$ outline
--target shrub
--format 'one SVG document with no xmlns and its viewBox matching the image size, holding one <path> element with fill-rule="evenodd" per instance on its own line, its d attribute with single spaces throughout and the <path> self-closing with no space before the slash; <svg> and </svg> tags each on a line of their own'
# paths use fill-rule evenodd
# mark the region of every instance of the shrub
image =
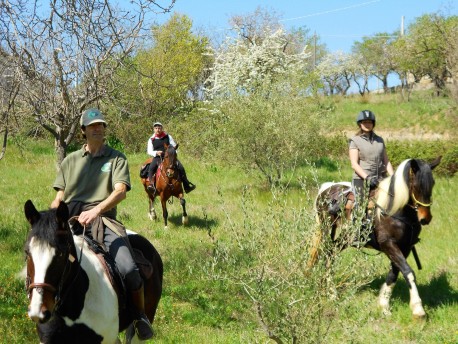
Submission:
<svg viewBox="0 0 458 344">
<path fill-rule="evenodd" d="M 423 141 L 419 140 L 411 141 L 396 141 L 387 141 L 387 148 L 391 163 L 395 166 L 399 165 L 404 159 L 412 158 L 421 159 L 427 161 L 431 161 L 439 156 L 443 156 L 441 163 L 434 172 L 438 175 L 447 176 L 453 176 L 458 169 L 458 144 L 454 142 L 442 140 L 430 141 Z"/>
</svg>

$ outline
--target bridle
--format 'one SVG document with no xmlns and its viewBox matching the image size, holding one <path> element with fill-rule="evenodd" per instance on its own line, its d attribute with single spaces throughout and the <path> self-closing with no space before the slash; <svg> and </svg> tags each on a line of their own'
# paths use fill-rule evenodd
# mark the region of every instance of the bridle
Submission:
<svg viewBox="0 0 458 344">
<path fill-rule="evenodd" d="M 176 170 L 176 157 L 174 158 L 175 162 L 173 163 L 169 163 L 167 167 L 164 162 L 165 162 L 167 158 L 167 161 L 170 161 L 168 152 L 167 151 L 162 161 L 162 170 L 160 174 L 161 176 L 167 184 L 168 186 L 173 187 L 173 183 L 170 183 L 166 178 L 166 176 L 169 180 L 174 177 L 176 173 L 175 168 Z"/>
<path fill-rule="evenodd" d="M 413 192 L 411 194 L 412 200 L 413 198 L 414 203 L 412 207 L 416 210 L 418 209 L 419 205 L 425 207 L 430 207 L 433 203 L 434 202 L 427 203 L 423 203 L 417 200 Z"/>
<path fill-rule="evenodd" d="M 410 174 L 412 191 L 411 192 L 411 197 L 413 201 L 413 205 L 410 205 L 411 207 L 417 211 L 419 207 L 420 206 L 428 208 L 432 205 L 432 202 L 428 203 L 424 203 L 419 201 L 415 196 L 413 189 L 414 189 L 413 186 L 414 174 L 411 169 Z"/>
<path fill-rule="evenodd" d="M 72 264 L 76 261 L 76 257 L 73 256 L 71 252 L 71 243 L 70 239 L 72 234 L 70 230 L 57 230 L 56 233 L 57 236 L 62 235 L 67 235 L 67 244 L 65 253 L 64 253 L 67 257 L 65 265 L 57 286 L 45 282 L 35 283 L 30 283 L 31 279 L 28 272 L 27 273 L 26 286 L 28 298 L 31 299 L 31 295 L 34 289 L 36 290 L 38 294 L 43 295 L 45 291 L 49 292 L 54 296 L 55 302 L 54 313 L 58 310 L 60 306 L 65 299 L 71 287 L 75 283 L 71 282 L 70 287 L 62 297 L 63 286 L 68 276 L 67 275 L 70 270 Z M 74 282 L 79 274 L 81 267 L 82 252 L 84 244 L 82 244 L 80 258 L 78 261 L 78 269 L 73 280 Z M 27 259 L 31 259 L 30 255 L 27 253 Z M 85 232 L 85 225 L 84 230 Z M 83 234 L 84 237 L 84 231 Z"/>
</svg>

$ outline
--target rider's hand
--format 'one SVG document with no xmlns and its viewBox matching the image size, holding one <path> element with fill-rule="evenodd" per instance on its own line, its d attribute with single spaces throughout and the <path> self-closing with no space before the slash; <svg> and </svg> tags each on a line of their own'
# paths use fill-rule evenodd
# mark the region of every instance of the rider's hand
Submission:
<svg viewBox="0 0 458 344">
<path fill-rule="evenodd" d="M 97 206 L 87 211 L 84 211 L 80 214 L 78 218 L 78 222 L 83 226 L 88 225 L 92 222 L 93 222 L 96 217 L 99 216 L 99 210 Z"/>
<path fill-rule="evenodd" d="M 369 184 L 370 189 L 374 189 L 378 187 L 379 182 L 378 178 L 376 176 L 370 177 L 368 176 L 366 179 L 368 186 Z"/>
</svg>

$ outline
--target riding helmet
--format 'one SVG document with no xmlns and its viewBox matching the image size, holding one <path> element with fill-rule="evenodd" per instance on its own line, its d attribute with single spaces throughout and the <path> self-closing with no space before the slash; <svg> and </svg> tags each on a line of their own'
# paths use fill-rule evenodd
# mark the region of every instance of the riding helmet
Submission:
<svg viewBox="0 0 458 344">
<path fill-rule="evenodd" d="M 371 120 L 375 127 L 376 122 L 376 118 L 374 113 L 372 111 L 368 110 L 362 110 L 358 115 L 356 119 L 356 123 L 359 125 L 361 121 L 366 120 Z"/>
</svg>

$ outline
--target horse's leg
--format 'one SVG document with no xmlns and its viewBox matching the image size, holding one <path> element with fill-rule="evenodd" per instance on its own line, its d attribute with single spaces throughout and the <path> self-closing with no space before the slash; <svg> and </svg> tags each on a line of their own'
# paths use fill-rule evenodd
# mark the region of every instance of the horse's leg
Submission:
<svg viewBox="0 0 458 344">
<path fill-rule="evenodd" d="M 408 254 L 404 255 L 396 244 L 389 240 L 388 240 L 380 244 L 382 251 L 387 254 L 391 261 L 399 268 L 403 275 L 409 288 L 410 296 L 410 307 L 414 318 L 423 318 L 426 314 L 423 308 L 421 298 L 420 298 L 416 284 L 414 272 L 408 264 L 406 258 Z"/>
<path fill-rule="evenodd" d="M 389 306 L 391 296 L 396 282 L 399 274 L 399 269 L 392 262 L 391 269 L 388 274 L 385 281 L 380 290 L 379 297 L 379 305 L 385 315 L 391 315 L 390 308 L 390 304 Z"/>
<path fill-rule="evenodd" d="M 164 229 L 168 229 L 168 225 L 167 221 L 168 217 L 167 205 L 166 204 L 167 200 L 165 198 L 161 197 L 162 213 L 163 211 L 164 227 L 165 225 Z"/>
<path fill-rule="evenodd" d="M 188 220 L 188 216 L 186 210 L 186 201 L 182 196 L 180 199 L 180 203 L 182 207 L 183 212 L 182 215 L 182 223 L 183 225 L 187 225 L 189 222 Z"/>
<path fill-rule="evenodd" d="M 154 196 L 152 200 L 148 194 L 149 206 L 149 217 L 151 221 L 155 220 L 157 219 L 157 215 L 155 210 L 154 207 Z"/>
</svg>

